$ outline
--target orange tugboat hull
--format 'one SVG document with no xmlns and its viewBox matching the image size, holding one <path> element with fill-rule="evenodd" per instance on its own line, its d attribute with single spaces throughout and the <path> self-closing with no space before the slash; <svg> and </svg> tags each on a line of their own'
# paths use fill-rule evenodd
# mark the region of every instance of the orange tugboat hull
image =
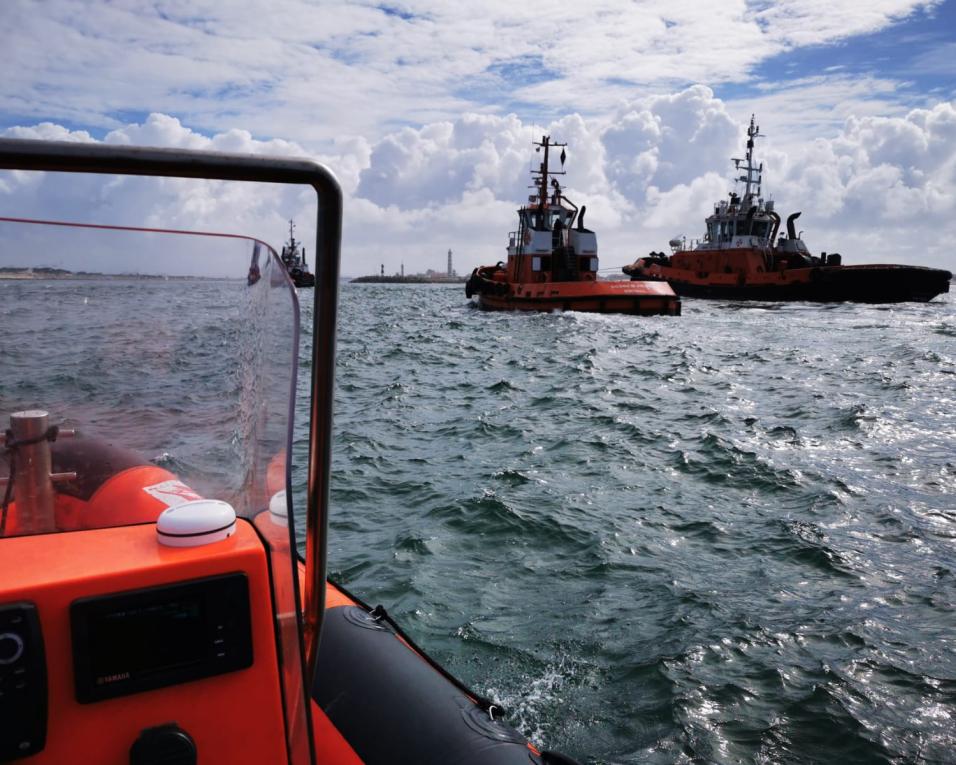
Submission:
<svg viewBox="0 0 956 765">
<path fill-rule="evenodd" d="M 666 282 L 643 281 L 583 282 L 542 282 L 526 284 L 509 284 L 504 282 L 483 279 L 476 290 L 480 307 L 487 310 L 576 311 L 599 313 L 615 313 L 635 315 L 680 315 L 681 309 L 680 299 Z"/>
<path fill-rule="evenodd" d="M 890 303 L 910 301 L 925 302 L 949 291 L 952 274 L 946 270 L 918 266 L 888 265 L 819 266 L 790 268 L 774 271 L 727 273 L 716 272 L 700 273 L 689 269 L 651 264 L 643 267 L 637 266 L 624 267 L 624 272 L 637 280 L 655 279 L 664 280 L 681 296 L 737 300 Z M 735 251 L 725 251 L 732 255 Z"/>
</svg>

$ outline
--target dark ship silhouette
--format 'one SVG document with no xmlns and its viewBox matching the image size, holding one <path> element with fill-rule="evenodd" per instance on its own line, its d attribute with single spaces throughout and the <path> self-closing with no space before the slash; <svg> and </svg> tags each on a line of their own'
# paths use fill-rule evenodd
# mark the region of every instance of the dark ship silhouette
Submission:
<svg viewBox="0 0 956 765">
<path fill-rule="evenodd" d="M 294 237 L 294 222 L 289 220 L 289 240 L 283 247 L 280 257 L 289 275 L 296 287 L 305 288 L 315 287 L 315 276 L 310 272 L 306 259 L 305 248 L 299 248 L 299 244 Z"/>
</svg>

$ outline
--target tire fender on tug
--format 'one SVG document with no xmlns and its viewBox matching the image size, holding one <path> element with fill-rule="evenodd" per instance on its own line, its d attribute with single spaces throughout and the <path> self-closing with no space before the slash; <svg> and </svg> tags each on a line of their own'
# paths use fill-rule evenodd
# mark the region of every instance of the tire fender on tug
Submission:
<svg viewBox="0 0 956 765">
<path fill-rule="evenodd" d="M 480 278 L 478 275 L 478 269 L 475 268 L 466 283 L 465 290 L 466 298 L 470 298 L 479 290 Z"/>
</svg>

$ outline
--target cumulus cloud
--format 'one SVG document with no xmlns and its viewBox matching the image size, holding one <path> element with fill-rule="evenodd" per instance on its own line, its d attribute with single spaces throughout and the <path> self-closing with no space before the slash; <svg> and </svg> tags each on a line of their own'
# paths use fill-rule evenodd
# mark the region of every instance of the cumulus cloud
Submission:
<svg viewBox="0 0 956 765">
<path fill-rule="evenodd" d="M 667 191 L 680 184 L 686 184 L 707 172 L 725 170 L 727 157 L 734 148 L 740 129 L 710 89 L 704 86 L 695 86 L 678 93 L 651 97 L 620 114 L 603 133 L 602 140 L 605 147 L 610 180 L 630 199 L 637 201 L 644 199 L 649 187 L 659 191 Z"/>
<path fill-rule="evenodd" d="M 282 185 L 234 183 L 187 179 L 33 173 L 22 172 L 0 173 L 0 215 L 101 224 L 222 232 L 264 237 L 275 245 L 280 244 L 289 217 L 299 217 L 304 228 L 314 227 L 315 215 L 314 196 L 306 189 Z M 284 156 L 307 157 L 307 152 L 294 143 L 279 140 L 259 141 L 246 131 L 232 130 L 210 136 L 194 131 L 170 115 L 152 114 L 142 123 L 131 123 L 106 134 L 103 143 Z M 4 137 L 48 140 L 93 141 L 87 133 L 45 123 L 30 127 L 16 127 L 0 132 Z M 4 254 L 12 264 L 22 255 L 12 243 L 4 242 Z M 45 255 L 54 259 L 46 265 L 65 267 L 67 251 Z M 180 263 L 179 255 L 170 250 L 165 256 Z M 157 261 L 148 266 L 162 270 L 164 265 Z"/>
<path fill-rule="evenodd" d="M 74 131 L 60 125 L 49 122 L 43 122 L 33 126 L 14 126 L 5 132 L 6 137 L 26 139 L 75 142 L 93 142 L 94 138 L 85 130 Z"/>
<path fill-rule="evenodd" d="M 357 194 L 381 205 L 395 205 L 403 210 L 458 200 L 465 191 L 483 187 L 513 187 L 519 175 L 514 165 L 520 130 L 517 119 L 467 115 L 453 123 L 449 122 L 434 123 L 417 130 L 408 128 L 383 138 L 372 150 L 369 166 L 361 172 Z M 504 159 L 512 159 L 510 173 Z"/>
<path fill-rule="evenodd" d="M 924 244 L 928 251 L 945 257 L 946 248 L 939 243 L 952 236 L 940 233 L 952 227 L 956 206 L 956 104 L 944 101 L 930 109 L 917 109 L 902 117 L 869 117 L 849 119 L 840 135 L 829 141 L 818 141 L 807 151 L 801 163 L 792 163 L 783 184 L 796 199 L 804 201 L 829 226 L 835 229 L 845 221 L 850 229 L 872 226 L 911 227 L 916 238 L 922 239 L 924 229 L 937 230 Z"/>
<path fill-rule="evenodd" d="M 712 203 L 734 189 L 731 157 L 743 154 L 748 114 L 701 85 L 622 103 L 611 117 L 590 118 L 575 113 L 535 129 L 514 115 L 469 114 L 387 134 L 375 142 L 347 140 L 320 158 L 342 175 L 347 198 L 342 270 L 348 274 L 397 271 L 401 262 L 409 272 L 443 268 L 446 250 L 453 249 L 459 271 L 503 258 L 508 232 L 516 227 L 515 208 L 527 199 L 530 163 L 538 160 L 530 140 L 544 133 L 569 144 L 564 185 L 569 198 L 588 207 L 588 224 L 597 230 L 603 266 L 619 266 L 650 250 L 661 250 L 674 235 L 699 236 Z M 762 126 L 771 137 L 757 140 L 758 159 L 765 162 L 764 194 L 775 199 L 782 213 L 802 209 L 805 237 L 812 250 L 842 251 L 848 262 L 897 262 L 956 267 L 948 243 L 956 237 L 956 102 L 944 102 L 896 116 L 851 116 L 834 136 L 801 142 L 779 139 L 775 114 L 767 114 Z M 94 180 L 67 195 L 46 179 L 40 182 L 9 173 L 0 178 L 0 205 L 6 213 L 29 214 L 50 206 L 60 215 L 80 215 L 81 203 L 95 202 L 93 215 L 110 217 L 109 222 L 137 222 L 187 228 L 222 226 L 282 243 L 289 217 L 298 219 L 303 240 L 314 236 L 314 201 L 309 190 L 276 187 L 254 192 L 239 185 L 146 179 Z M 141 122 L 118 127 L 106 136 L 107 141 L 274 154 L 306 154 L 305 148 L 292 142 L 256 140 L 246 131 L 232 130 L 206 135 L 167 115 L 156 114 Z M 70 134 L 53 124 L 5 131 L 10 136 L 64 137 Z"/>
</svg>

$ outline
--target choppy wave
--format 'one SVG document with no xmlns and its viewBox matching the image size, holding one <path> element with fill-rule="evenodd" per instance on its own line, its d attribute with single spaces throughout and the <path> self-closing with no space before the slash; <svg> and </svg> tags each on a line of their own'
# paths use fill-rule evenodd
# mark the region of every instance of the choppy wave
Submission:
<svg viewBox="0 0 956 765">
<path fill-rule="evenodd" d="M 685 302 L 684 317 L 642 319 L 574 314 L 529 315 L 474 312 L 457 288 L 356 285 L 342 289 L 331 561 L 332 571 L 368 600 L 385 603 L 419 641 L 466 681 L 498 701 L 533 740 L 593 763 L 946 762 L 956 749 L 956 661 L 952 607 L 956 596 L 956 387 L 956 308 L 953 301 L 887 307 Z"/>
</svg>

